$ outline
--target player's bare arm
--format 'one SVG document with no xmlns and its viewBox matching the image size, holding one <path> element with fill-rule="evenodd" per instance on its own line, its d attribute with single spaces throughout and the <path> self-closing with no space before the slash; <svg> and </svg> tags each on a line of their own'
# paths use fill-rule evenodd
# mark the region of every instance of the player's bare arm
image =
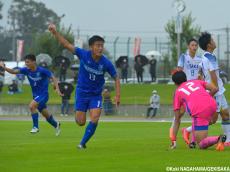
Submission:
<svg viewBox="0 0 230 172">
<path fill-rule="evenodd" d="M 54 24 L 50 24 L 48 27 L 49 30 L 61 44 L 67 49 L 71 52 L 74 53 L 75 50 L 74 45 L 73 45 L 68 41 L 56 30 L 56 26 Z"/>
<path fill-rule="evenodd" d="M 119 106 L 120 102 L 120 80 L 118 76 L 115 78 L 115 85 L 116 95 L 115 100 L 116 106 Z"/>
<path fill-rule="evenodd" d="M 59 87 L 57 79 L 53 76 L 52 75 L 51 79 L 53 82 L 55 90 L 59 96 L 63 96 L 63 95 L 60 90 Z"/>
<path fill-rule="evenodd" d="M 180 113 L 180 110 L 176 110 L 175 113 L 175 115 L 173 123 L 172 128 L 170 128 L 170 134 L 171 146 L 170 144 L 171 149 L 175 149 L 176 147 L 176 137 L 180 126 L 181 118 L 181 117 L 184 115 Z"/>
<path fill-rule="evenodd" d="M 215 70 L 211 71 L 209 71 L 212 83 L 218 88 L 217 76 Z"/>
<path fill-rule="evenodd" d="M 6 65 L 2 62 L 0 62 L 0 67 L 1 67 L 6 71 L 11 74 L 18 74 L 21 72 L 17 69 L 11 69 L 5 66 Z"/>
<path fill-rule="evenodd" d="M 213 84 L 212 83 L 208 83 L 206 86 L 206 90 L 207 90 L 211 91 L 208 93 L 212 96 L 214 96 L 218 91 L 219 90 L 218 87 L 217 87 Z"/>
</svg>

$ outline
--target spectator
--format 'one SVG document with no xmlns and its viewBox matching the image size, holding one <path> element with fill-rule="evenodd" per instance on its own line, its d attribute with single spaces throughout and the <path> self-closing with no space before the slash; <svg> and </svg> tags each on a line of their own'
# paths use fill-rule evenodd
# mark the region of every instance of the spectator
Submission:
<svg viewBox="0 0 230 172">
<path fill-rule="evenodd" d="M 59 78 L 60 82 L 64 82 L 66 79 L 66 75 L 67 69 L 64 63 L 61 63 L 60 66 L 60 74 Z"/>
<path fill-rule="evenodd" d="M 108 89 L 104 89 L 102 94 L 103 96 L 103 106 L 105 114 L 106 115 L 112 114 L 113 112 L 113 107 L 111 99 L 110 91 Z"/>
<path fill-rule="evenodd" d="M 13 80 L 13 83 L 12 84 L 8 86 L 8 94 L 12 94 L 11 95 L 19 92 L 18 87 L 18 85 L 17 80 Z"/>
<path fill-rule="evenodd" d="M 147 119 L 150 115 L 150 113 L 153 109 L 153 115 L 152 113 L 151 118 L 155 117 L 157 113 L 157 111 L 160 107 L 160 96 L 158 95 L 156 90 L 153 90 L 152 94 L 153 92 L 153 94 L 150 98 L 150 106 L 147 110 Z"/>
<path fill-rule="evenodd" d="M 71 97 L 71 95 L 74 89 L 73 85 L 69 83 L 59 83 L 59 84 L 60 89 L 61 93 L 63 93 L 62 99 L 61 112 L 61 116 L 68 116 L 69 112 L 69 101 Z M 60 85 L 61 84 L 63 84 L 63 86 Z"/>
<path fill-rule="evenodd" d="M 0 67 L 0 92 L 1 94 L 4 83 L 4 72 L 5 72 L 3 68 Z"/>
<path fill-rule="evenodd" d="M 149 65 L 150 63 L 149 73 L 150 71 L 151 78 L 151 82 L 155 82 L 156 80 L 156 66 L 157 60 L 156 59 L 152 59 L 151 61 L 150 59 Z"/>
<path fill-rule="evenodd" d="M 128 61 L 125 59 L 124 59 L 122 64 L 121 65 L 121 74 L 122 78 L 121 76 L 122 80 L 122 83 L 127 83 L 128 73 L 128 66 L 129 68 Z"/>
<path fill-rule="evenodd" d="M 137 57 L 137 61 L 135 62 L 134 69 L 136 70 L 137 80 L 138 78 L 138 83 L 142 82 L 141 83 L 144 81 L 143 80 L 143 71 L 144 73 L 143 64 L 141 62 L 141 58 L 139 57 Z"/>
</svg>

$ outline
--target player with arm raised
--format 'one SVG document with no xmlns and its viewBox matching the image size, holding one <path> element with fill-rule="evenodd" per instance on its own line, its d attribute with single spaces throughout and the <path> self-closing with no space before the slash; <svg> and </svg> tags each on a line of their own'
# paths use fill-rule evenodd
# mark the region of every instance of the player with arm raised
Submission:
<svg viewBox="0 0 230 172">
<path fill-rule="evenodd" d="M 118 106 L 120 102 L 120 81 L 114 66 L 107 58 L 107 57 L 103 55 L 104 45 L 104 40 L 102 37 L 95 35 L 90 38 L 88 43 L 89 43 L 90 50 L 86 50 L 76 47 L 67 41 L 56 29 L 55 25 L 51 24 L 48 26 L 49 30 L 60 43 L 71 52 L 76 55 L 77 55 L 80 61 L 80 67 L 75 97 L 75 115 L 76 123 L 80 126 L 84 126 L 86 122 L 86 113 L 89 109 L 90 117 L 90 121 L 85 130 L 85 133 L 80 143 L 77 147 L 80 149 L 86 148 L 86 144 L 93 135 L 97 127 L 99 119 L 101 114 L 102 102 L 102 90 L 105 82 L 104 77 L 105 72 L 108 72 L 115 81 L 116 97 L 115 96 L 116 106 Z"/>
</svg>

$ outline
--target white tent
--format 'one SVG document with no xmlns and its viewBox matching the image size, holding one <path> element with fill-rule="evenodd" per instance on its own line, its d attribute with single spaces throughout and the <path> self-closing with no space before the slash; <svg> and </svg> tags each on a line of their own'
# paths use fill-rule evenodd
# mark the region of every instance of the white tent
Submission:
<svg viewBox="0 0 230 172">
<path fill-rule="evenodd" d="M 9 62 L 5 61 L 7 62 L 4 62 L 6 66 L 7 67 L 13 69 L 11 68 L 20 67 L 25 67 L 25 62 L 23 61 L 18 62 L 18 63 L 13 61 Z M 16 75 L 10 74 L 7 72 L 5 72 L 4 83 L 5 84 L 11 84 L 13 79 L 16 79 Z M 28 82 L 26 77 L 25 83 L 29 83 Z"/>
</svg>

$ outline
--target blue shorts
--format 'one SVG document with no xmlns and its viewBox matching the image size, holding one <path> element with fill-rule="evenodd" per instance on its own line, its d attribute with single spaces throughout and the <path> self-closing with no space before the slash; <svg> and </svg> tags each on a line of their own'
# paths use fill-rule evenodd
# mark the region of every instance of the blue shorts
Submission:
<svg viewBox="0 0 230 172">
<path fill-rule="evenodd" d="M 84 96 L 80 95 L 82 96 L 76 96 L 75 99 L 75 111 L 78 111 L 87 112 L 87 110 L 98 108 L 102 108 L 102 98 L 101 94 L 100 96 Z"/>
<path fill-rule="evenodd" d="M 35 101 L 39 104 L 37 109 L 39 110 L 40 113 L 43 109 L 47 108 L 47 105 L 46 104 L 49 98 L 48 94 L 45 94 L 43 95 L 36 96 L 32 99 Z"/>
</svg>

